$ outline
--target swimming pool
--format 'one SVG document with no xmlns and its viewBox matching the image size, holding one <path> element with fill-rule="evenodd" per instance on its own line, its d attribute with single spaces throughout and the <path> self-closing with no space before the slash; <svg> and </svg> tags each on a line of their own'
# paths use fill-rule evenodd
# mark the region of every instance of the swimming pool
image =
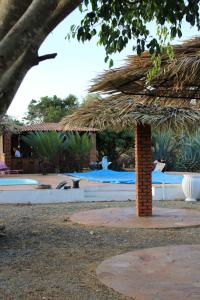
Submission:
<svg viewBox="0 0 200 300">
<path fill-rule="evenodd" d="M 36 180 L 23 178 L 0 178 L 0 186 L 3 185 L 37 185 L 40 183 Z"/>
<path fill-rule="evenodd" d="M 65 175 L 81 178 L 79 179 L 85 179 L 93 181 L 108 183 L 116 183 L 135 184 L 136 182 L 136 176 L 135 172 L 129 172 L 106 170 L 98 170 L 94 171 L 79 173 L 70 173 Z M 182 182 L 183 176 L 171 175 L 163 173 L 159 171 L 153 171 L 152 174 L 152 183 L 155 184 L 181 184 Z"/>
</svg>

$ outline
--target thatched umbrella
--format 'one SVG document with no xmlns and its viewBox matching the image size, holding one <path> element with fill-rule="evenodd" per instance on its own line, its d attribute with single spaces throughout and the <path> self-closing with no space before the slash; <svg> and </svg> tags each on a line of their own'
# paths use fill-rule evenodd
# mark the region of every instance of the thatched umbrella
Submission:
<svg viewBox="0 0 200 300">
<path fill-rule="evenodd" d="M 152 79 L 150 83 L 147 83 L 147 76 L 148 72 L 152 67 L 152 63 L 149 52 L 145 52 L 142 56 L 133 55 L 128 57 L 124 66 L 111 70 L 105 72 L 93 80 L 93 84 L 89 91 L 92 92 L 99 92 L 107 94 L 121 93 L 125 95 L 150 95 L 153 102 L 158 97 L 162 97 L 163 104 L 177 103 L 181 100 L 185 100 L 185 104 L 193 98 L 197 99 L 197 104 L 200 99 L 199 79 L 200 75 L 200 37 L 196 37 L 180 45 L 174 45 L 174 57 L 171 61 L 168 56 L 164 55 L 161 60 L 160 73 Z"/>
<path fill-rule="evenodd" d="M 173 105 L 161 105 L 159 99 L 152 104 L 148 104 L 147 97 L 143 97 L 143 101 L 141 101 L 141 97 L 127 96 L 120 96 L 110 97 L 103 100 L 97 100 L 87 104 L 75 110 L 73 114 L 67 116 L 62 119 L 61 124 L 64 128 L 68 128 L 69 124 L 79 124 L 79 126 L 96 128 L 103 130 L 108 128 L 118 130 L 130 128 L 137 125 L 138 123 L 151 125 L 153 127 L 169 128 L 173 130 L 179 130 L 181 128 L 192 130 L 196 124 L 200 125 L 200 110 L 196 108 L 196 105 L 185 106 Z M 142 102 L 145 101 L 145 104 Z"/>
<path fill-rule="evenodd" d="M 196 38 L 185 43 L 174 47 L 174 60 L 169 60 L 167 56 L 162 57 L 160 73 L 147 85 L 147 74 L 151 64 L 150 55 L 146 52 L 141 57 L 135 56 L 130 56 L 127 61 L 126 65 L 120 68 L 106 72 L 94 80 L 94 85 L 90 88 L 90 92 L 99 92 L 112 95 L 106 99 L 96 101 L 85 106 L 74 112 L 74 114 L 63 119 L 62 124 L 71 123 L 83 126 L 93 126 L 101 129 L 110 127 L 118 129 L 133 126 L 135 125 L 136 173 L 136 194 L 137 214 L 140 216 L 148 216 L 152 215 L 151 173 L 152 160 L 151 162 L 151 126 L 158 126 L 169 127 L 174 129 L 192 127 L 199 125 L 200 119 L 199 103 L 200 97 L 200 93 L 198 84 L 200 71 L 198 64 L 200 60 L 200 38 Z M 192 76 L 188 71 L 189 65 Z"/>
</svg>

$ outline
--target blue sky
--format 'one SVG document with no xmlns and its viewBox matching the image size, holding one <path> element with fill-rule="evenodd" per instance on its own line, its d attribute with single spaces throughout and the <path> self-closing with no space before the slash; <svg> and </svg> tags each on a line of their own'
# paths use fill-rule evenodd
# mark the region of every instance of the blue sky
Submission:
<svg viewBox="0 0 200 300">
<path fill-rule="evenodd" d="M 82 44 L 75 40 L 67 41 L 65 37 L 69 31 L 72 24 L 78 24 L 81 19 L 81 14 L 77 9 L 61 23 L 57 27 L 46 39 L 39 50 L 40 55 L 57 52 L 58 54 L 55 59 L 45 61 L 30 70 L 23 81 L 8 111 L 8 114 L 20 119 L 25 113 L 29 102 L 33 99 L 38 99 L 43 96 L 51 96 L 56 95 L 63 98 L 71 93 L 77 96 L 81 100 L 87 93 L 87 88 L 89 87 L 91 80 L 106 69 L 109 67 L 104 62 L 105 52 L 103 47 L 97 46 L 95 40 Z M 122 65 L 125 58 L 132 53 L 132 46 L 131 42 L 122 53 L 114 55 L 114 67 Z M 183 39 L 187 39 L 197 34 L 197 30 L 184 23 L 183 30 Z M 152 23 L 150 27 L 153 36 L 155 33 L 154 26 Z"/>
</svg>

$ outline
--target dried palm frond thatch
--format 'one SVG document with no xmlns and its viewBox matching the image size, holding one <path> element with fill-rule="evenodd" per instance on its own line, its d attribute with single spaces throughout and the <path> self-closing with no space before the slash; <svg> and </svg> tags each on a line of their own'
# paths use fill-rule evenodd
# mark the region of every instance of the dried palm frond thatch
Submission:
<svg viewBox="0 0 200 300">
<path fill-rule="evenodd" d="M 74 125 L 94 127 L 101 129 L 110 128 L 120 129 L 124 128 L 131 127 L 138 123 L 147 124 L 154 126 L 162 126 L 174 129 L 185 128 L 191 128 L 195 125 L 199 126 L 200 110 L 200 37 L 196 37 L 180 45 L 174 45 L 174 59 L 170 60 L 168 56 L 164 55 L 161 59 L 161 66 L 160 71 L 151 81 L 147 87 L 147 74 L 152 65 L 150 54 L 146 52 L 141 56 L 129 56 L 125 65 L 119 68 L 105 72 L 94 80 L 90 92 L 100 92 L 109 95 L 105 100 L 97 100 L 84 107 L 81 107 L 70 116 L 65 117 L 62 122 L 63 126 L 70 123 Z"/>
<path fill-rule="evenodd" d="M 63 125 L 63 129 L 70 124 L 81 126 L 94 127 L 102 130 L 106 128 L 112 128 L 119 130 L 132 127 L 139 123 L 152 125 L 154 127 L 166 127 L 175 130 L 181 129 L 179 127 L 190 129 L 196 125 L 200 125 L 200 110 L 193 108 L 174 106 L 162 106 L 154 100 L 154 104 L 145 104 L 138 100 L 141 98 L 132 100 L 133 96 L 121 96 L 121 98 L 116 97 L 112 97 L 106 100 L 97 100 L 87 105 L 76 110 L 73 114 L 63 118 L 61 124 Z"/>
<path fill-rule="evenodd" d="M 1 115 L 0 118 L 0 134 L 7 132 L 14 133 L 18 133 L 20 130 L 20 126 L 15 123 L 9 116 L 5 115 Z"/>
<path fill-rule="evenodd" d="M 147 74 L 152 65 L 150 54 L 147 52 L 140 56 L 135 55 L 129 56 L 124 66 L 105 72 L 93 80 L 93 84 L 89 92 L 99 92 L 108 94 L 121 93 L 125 95 L 148 95 L 152 97 L 161 97 L 163 105 L 171 98 L 171 103 L 177 103 L 181 99 L 187 102 L 194 98 L 200 101 L 200 85 L 199 81 L 200 77 L 200 37 L 196 37 L 181 44 L 174 46 L 174 59 L 171 61 L 167 55 L 163 55 L 161 59 L 161 65 L 160 72 L 153 78 L 147 87 Z"/>
</svg>

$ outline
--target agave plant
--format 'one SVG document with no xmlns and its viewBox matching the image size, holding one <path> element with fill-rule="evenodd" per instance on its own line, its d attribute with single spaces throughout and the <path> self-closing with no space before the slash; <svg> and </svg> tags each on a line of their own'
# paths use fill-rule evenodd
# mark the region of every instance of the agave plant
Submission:
<svg viewBox="0 0 200 300">
<path fill-rule="evenodd" d="M 177 155 L 177 160 L 176 167 L 178 170 L 185 171 L 195 172 L 200 170 L 200 129 L 198 129 L 195 133 L 191 134 L 192 133 L 185 133 L 182 137 L 182 145 L 178 157 Z"/>
<path fill-rule="evenodd" d="M 33 148 L 33 150 L 39 157 L 43 162 L 48 162 L 52 165 L 52 161 L 57 172 L 59 172 L 60 167 L 59 162 L 60 164 L 60 157 L 61 155 L 67 147 L 67 141 L 66 136 L 62 133 L 61 133 L 54 131 L 51 131 L 47 132 L 32 132 L 30 133 L 26 136 L 22 136 L 22 140 L 26 143 L 31 147 Z"/>
</svg>

